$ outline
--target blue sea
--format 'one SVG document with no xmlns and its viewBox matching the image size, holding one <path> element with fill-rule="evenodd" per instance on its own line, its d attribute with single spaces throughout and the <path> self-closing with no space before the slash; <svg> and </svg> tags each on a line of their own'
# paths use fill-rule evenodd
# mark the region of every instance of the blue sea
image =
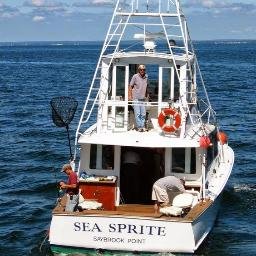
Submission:
<svg viewBox="0 0 256 256">
<path fill-rule="evenodd" d="M 51 218 L 51 211 L 55 205 L 57 194 L 56 182 L 64 178 L 59 171 L 62 165 L 69 160 L 69 150 L 67 136 L 65 129 L 55 127 L 51 119 L 50 99 L 57 96 L 71 96 L 77 99 L 79 103 L 77 112 L 73 121 L 70 126 L 70 130 L 73 144 L 75 131 L 101 47 L 101 42 L 49 42 L 35 43 L 26 43 L 0 44 L 0 171 L 1 175 L 0 186 L 0 256 L 27 256 L 51 255 L 47 243 L 41 245 L 47 233 Z M 220 126 L 228 135 L 229 143 L 235 152 L 235 163 L 232 175 L 225 189 L 218 218 L 212 231 L 195 255 L 256 255 L 256 149 L 256 41 L 219 40 L 215 41 L 195 41 L 194 45 L 212 105 L 216 112 Z"/>
</svg>

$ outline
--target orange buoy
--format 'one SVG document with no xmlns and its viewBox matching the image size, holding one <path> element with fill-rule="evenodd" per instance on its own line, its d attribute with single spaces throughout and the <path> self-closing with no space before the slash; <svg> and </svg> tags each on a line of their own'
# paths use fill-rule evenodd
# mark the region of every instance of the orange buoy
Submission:
<svg viewBox="0 0 256 256">
<path fill-rule="evenodd" d="M 179 113 L 174 109 L 170 108 L 166 108 L 162 110 L 158 117 L 158 123 L 162 130 L 169 133 L 174 132 L 180 127 L 181 123 L 181 117 Z M 167 118 L 171 118 L 174 122 L 171 124 L 167 124 L 166 122 Z"/>
<path fill-rule="evenodd" d="M 200 147 L 205 148 L 205 149 L 208 148 L 211 144 L 210 138 L 207 136 L 202 136 L 201 138 L 200 136 L 199 144 L 200 142 Z"/>
<path fill-rule="evenodd" d="M 217 139 L 220 141 L 221 145 L 227 144 L 228 138 L 226 134 L 227 133 L 221 132 L 217 132 Z"/>
</svg>

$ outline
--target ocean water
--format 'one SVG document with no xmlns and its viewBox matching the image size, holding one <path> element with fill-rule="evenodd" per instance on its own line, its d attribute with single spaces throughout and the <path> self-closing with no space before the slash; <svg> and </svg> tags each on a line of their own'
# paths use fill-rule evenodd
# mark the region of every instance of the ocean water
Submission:
<svg viewBox="0 0 256 256">
<path fill-rule="evenodd" d="M 1 175 L 0 188 L 0 256 L 24 256 L 51 255 L 47 243 L 41 245 L 47 233 L 51 218 L 51 211 L 55 204 L 57 195 L 56 182 L 64 178 L 60 172 L 60 167 L 69 159 L 69 152 L 66 129 L 55 127 L 51 120 L 50 99 L 62 95 L 75 97 L 79 103 L 78 109 L 74 119 L 70 126 L 71 137 L 73 141 L 76 127 L 94 70 L 100 49 L 101 43 L 50 43 L 4 44 L 0 45 L 0 171 Z M 225 189 L 218 218 L 212 231 L 195 255 L 256 255 L 256 176 L 255 172 L 256 160 L 256 117 L 255 91 L 256 87 L 256 41 L 201 41 L 194 44 L 212 105 L 215 110 L 222 129 L 228 134 L 229 142 L 235 152 L 235 163 L 232 175 Z"/>
</svg>

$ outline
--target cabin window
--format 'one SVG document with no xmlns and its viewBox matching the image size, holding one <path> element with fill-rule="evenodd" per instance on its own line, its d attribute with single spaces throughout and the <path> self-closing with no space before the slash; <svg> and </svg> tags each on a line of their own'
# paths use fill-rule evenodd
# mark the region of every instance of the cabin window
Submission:
<svg viewBox="0 0 256 256">
<path fill-rule="evenodd" d="M 191 174 L 195 174 L 196 172 L 196 150 L 195 148 L 191 148 L 191 152 L 190 163 L 190 172 Z"/>
<path fill-rule="evenodd" d="M 97 150 L 97 146 L 95 145 L 91 145 L 90 152 L 90 169 L 96 169 L 96 164 Z"/>
<path fill-rule="evenodd" d="M 108 129 L 111 129 L 112 125 L 112 115 L 111 117 L 112 110 L 112 106 L 108 106 L 107 113 L 108 111 L 108 115 L 107 124 Z"/>
<path fill-rule="evenodd" d="M 90 150 L 90 166 L 89 164 L 90 169 L 97 169 L 110 170 L 114 169 L 114 146 L 110 145 L 96 145 L 92 144 Z"/>
<path fill-rule="evenodd" d="M 149 101 L 154 102 L 158 102 L 158 90 L 159 92 L 158 84 L 158 79 L 159 81 L 158 74 L 159 66 L 157 65 L 147 64 L 146 66 L 148 78 L 148 82 L 147 93 L 149 96 Z"/>
<path fill-rule="evenodd" d="M 170 98 L 172 101 L 176 101 L 179 100 L 179 90 L 180 86 L 179 83 L 179 79 L 176 71 L 174 67 L 170 67 L 172 68 L 163 68 L 162 71 L 162 101 L 168 101 Z M 180 67 L 178 64 L 177 69 L 179 75 L 180 73 Z"/>
<path fill-rule="evenodd" d="M 174 67 L 174 78 L 173 93 L 173 100 L 175 101 L 179 100 L 180 93 L 179 88 L 180 90 L 179 78 L 175 69 Z M 180 67 L 181 66 L 177 65 L 177 70 L 180 77 Z"/>
<path fill-rule="evenodd" d="M 137 73 L 138 69 L 137 71 L 138 65 L 134 64 L 130 64 L 129 67 L 129 83 L 131 80 L 133 75 Z"/>
<path fill-rule="evenodd" d="M 112 96 L 112 79 L 113 65 L 111 65 L 110 69 L 109 67 L 108 82 L 108 99 L 111 100 Z"/>
<path fill-rule="evenodd" d="M 162 100 L 164 101 L 168 101 L 171 97 L 171 79 L 172 69 L 170 68 L 163 68 L 162 79 Z"/>
<path fill-rule="evenodd" d="M 194 148 L 174 148 L 172 149 L 171 166 L 171 172 L 176 173 L 184 173 L 195 174 L 196 172 L 196 149 Z"/>
<path fill-rule="evenodd" d="M 158 89 L 159 91 L 158 85 L 158 81 L 156 80 L 150 80 L 150 84 L 148 88 L 149 100 L 152 102 L 158 102 Z"/>
<path fill-rule="evenodd" d="M 124 100 L 125 98 L 125 71 L 126 67 L 124 66 L 116 66 L 116 100 Z"/>
<path fill-rule="evenodd" d="M 187 101 L 189 102 L 193 102 L 194 100 L 194 96 L 195 86 L 193 80 L 194 82 L 194 67 L 195 66 L 191 65 L 191 71 L 190 71 L 188 66 L 187 73 L 187 80 L 189 81 L 187 85 Z"/>
<path fill-rule="evenodd" d="M 173 148 L 172 153 L 172 165 L 171 163 L 172 168 L 172 172 L 179 173 L 184 173 L 185 171 L 185 148 Z"/>
</svg>

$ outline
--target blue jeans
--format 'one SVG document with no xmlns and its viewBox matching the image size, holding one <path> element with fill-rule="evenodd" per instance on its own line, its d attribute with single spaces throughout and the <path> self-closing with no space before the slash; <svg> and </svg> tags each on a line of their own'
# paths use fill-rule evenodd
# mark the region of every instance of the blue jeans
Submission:
<svg viewBox="0 0 256 256">
<path fill-rule="evenodd" d="M 142 100 L 134 99 L 134 106 L 133 104 L 134 109 L 134 113 L 136 125 L 137 128 L 144 128 L 145 126 L 146 111 L 144 103 L 144 100 Z M 138 104 L 140 105 L 137 105 Z"/>
<path fill-rule="evenodd" d="M 67 212 L 73 212 L 75 208 L 78 204 L 79 199 L 79 195 L 77 195 L 79 194 L 75 195 L 70 196 L 68 193 L 67 195 L 67 200 L 65 210 Z"/>
</svg>

